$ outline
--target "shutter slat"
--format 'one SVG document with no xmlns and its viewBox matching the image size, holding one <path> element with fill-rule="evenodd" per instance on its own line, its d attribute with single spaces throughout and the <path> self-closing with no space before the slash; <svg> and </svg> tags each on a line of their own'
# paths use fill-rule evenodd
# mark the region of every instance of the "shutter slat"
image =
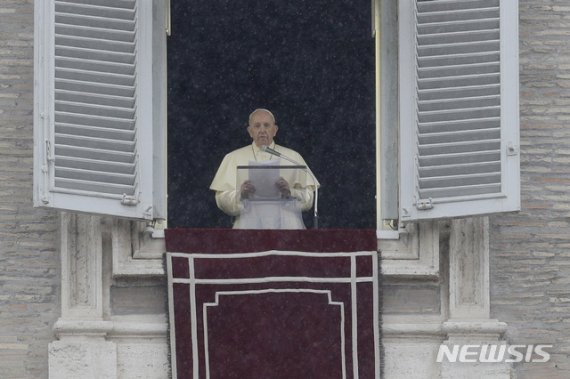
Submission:
<svg viewBox="0 0 570 379">
<path fill-rule="evenodd" d="M 419 37 L 419 43 L 426 46 L 431 45 L 459 43 L 464 43 L 478 41 L 499 40 L 500 35 L 499 33 L 499 29 L 477 30 L 456 32 L 452 32 L 431 34 L 426 34 Z"/>
<path fill-rule="evenodd" d="M 56 69 L 56 78 L 64 80 L 73 80 L 90 83 L 111 84 L 128 87 L 134 87 L 135 81 L 135 77 L 131 75 L 125 75 L 113 73 L 104 73 L 70 69 Z"/>
<path fill-rule="evenodd" d="M 55 90 L 64 90 L 71 91 L 94 94 L 107 95 L 122 97 L 129 97 L 134 99 L 135 91 L 132 86 L 124 86 L 107 84 L 83 82 L 74 80 L 55 79 Z"/>
<path fill-rule="evenodd" d="M 479 52 L 493 52 L 499 49 L 500 42 L 497 40 L 492 40 L 490 41 L 481 41 L 462 43 L 454 43 L 433 45 L 421 46 L 418 47 L 418 53 L 419 57 L 435 56 L 448 55 L 452 50 L 454 54 L 461 54 Z"/>
<path fill-rule="evenodd" d="M 128 153 L 117 151 L 92 149 L 79 146 L 55 145 L 55 151 L 56 161 L 58 157 L 70 157 L 90 159 L 110 162 L 131 163 L 135 162 L 135 153 Z"/>
<path fill-rule="evenodd" d="M 487 74 L 491 73 L 496 74 L 500 74 L 500 66 L 499 62 L 490 62 L 481 64 L 481 63 L 461 65 L 440 66 L 436 68 L 418 68 L 418 75 L 420 79 L 429 78 L 443 78 Z"/>
<path fill-rule="evenodd" d="M 117 75 L 126 75 L 135 77 L 135 68 L 134 64 L 128 64 L 108 62 L 93 61 L 82 59 L 63 57 L 58 57 L 56 60 L 56 66 L 60 69 L 71 69 L 96 72 L 116 74 Z"/>
<path fill-rule="evenodd" d="M 90 115 L 84 115 L 62 112 L 55 112 L 56 119 L 56 123 L 64 123 L 82 125 L 99 127 L 108 128 L 112 128 L 124 130 L 134 130 L 135 121 L 115 118 Z"/>
<path fill-rule="evenodd" d="M 55 185 L 62 188 L 74 190 L 90 192 L 97 193 L 105 193 L 110 194 L 121 195 L 125 194 L 130 196 L 134 195 L 134 186 L 130 185 L 111 184 L 107 184 L 94 181 L 79 180 L 75 179 L 59 178 L 55 177 Z"/>
<path fill-rule="evenodd" d="M 55 132 L 61 134 L 68 134 L 77 136 L 92 137 L 125 141 L 133 141 L 135 137 L 135 132 L 130 130 L 110 129 L 111 128 L 94 127 L 82 125 L 67 124 L 61 123 L 55 123 Z"/>
<path fill-rule="evenodd" d="M 62 101 L 92 104 L 94 105 L 113 106 L 123 108 L 129 108 L 133 109 L 135 105 L 135 99 L 131 97 L 124 97 L 104 95 L 89 93 L 85 93 L 73 91 L 56 90 L 56 95 L 59 100 Z"/>
<path fill-rule="evenodd" d="M 57 0 L 58 3 L 78 4 L 91 5 L 96 5 L 116 8 L 123 9 L 131 9 L 135 8 L 136 0 Z"/>
<path fill-rule="evenodd" d="M 500 161 L 501 156 L 499 152 L 494 150 L 492 151 L 471 152 L 454 154 L 441 155 L 423 156 L 418 158 L 419 167 L 431 167 L 449 165 L 488 162 Z"/>
<path fill-rule="evenodd" d="M 423 112 L 428 112 L 441 110 L 462 109 L 500 106 L 500 98 L 499 94 L 494 96 L 472 97 L 468 98 L 452 99 L 421 101 L 418 102 L 419 110 Z"/>
<path fill-rule="evenodd" d="M 500 193 L 501 189 L 501 184 L 481 184 L 479 185 L 462 186 L 447 188 L 443 188 L 420 190 L 419 193 L 422 198 L 447 198 L 467 196 L 472 196 L 485 194 Z"/>
<path fill-rule="evenodd" d="M 451 175 L 436 177 L 432 177 L 420 179 L 421 187 L 424 189 L 434 189 L 459 187 L 463 187 L 472 185 L 489 184 L 500 184 L 501 178 L 501 172 L 486 172 L 488 173 L 463 175 Z"/>
<path fill-rule="evenodd" d="M 483 173 L 500 172 L 501 165 L 501 161 L 489 161 L 487 162 L 482 162 L 461 164 L 420 167 L 419 172 L 419 177 L 422 178 L 459 175 L 466 175 Z"/>
<path fill-rule="evenodd" d="M 426 101 L 448 99 L 454 99 L 476 97 L 494 95 L 500 95 L 500 84 L 489 84 L 491 85 L 469 86 L 458 88 L 441 88 L 429 90 L 418 90 L 418 99 L 421 101 Z"/>
<path fill-rule="evenodd" d="M 470 152 L 489 151 L 500 149 L 500 140 L 479 140 L 477 141 L 467 141 L 448 143 L 438 143 L 427 145 L 420 145 L 419 152 L 422 157 L 428 157 L 432 155 L 454 154 Z"/>
<path fill-rule="evenodd" d="M 492 7 L 488 8 L 482 7 L 483 8 L 469 9 L 462 9 L 439 12 L 432 12 L 428 9 L 421 13 L 421 8 L 417 15 L 417 20 L 419 27 L 423 24 L 431 24 L 449 22 L 462 22 L 474 23 L 480 20 L 497 18 L 499 14 L 499 7 Z"/>
<path fill-rule="evenodd" d="M 134 8 L 120 8 L 97 5 L 92 2 L 92 4 L 80 4 L 69 2 L 56 1 L 55 6 L 55 11 L 62 14 L 68 14 L 101 17 L 111 19 L 115 19 L 132 20 L 134 17 Z"/>
<path fill-rule="evenodd" d="M 121 141 L 109 139 L 62 134 L 56 133 L 55 140 L 56 147 L 63 145 L 73 146 L 99 150 L 110 150 L 118 152 L 124 152 L 128 153 L 133 151 L 135 149 L 135 145 L 134 141 Z"/>
<path fill-rule="evenodd" d="M 452 52 L 446 55 L 423 57 L 418 57 L 418 67 L 422 68 L 458 65 L 463 65 L 483 63 L 491 63 L 500 61 L 499 54 L 500 53 L 492 51 L 490 52 L 480 52 L 468 54 L 455 54 Z"/>
<path fill-rule="evenodd" d="M 418 123 L 418 129 L 420 133 L 433 133 L 455 131 L 474 130 L 486 128 L 500 127 L 500 118 L 496 117 L 487 117 L 485 118 L 469 120 L 459 120 L 439 122 L 429 123 Z"/>
<path fill-rule="evenodd" d="M 476 20 L 472 22 L 466 21 L 452 21 L 436 23 L 428 23 L 418 26 L 417 28 L 421 35 L 426 35 L 442 33 L 448 33 L 472 31 L 477 30 L 496 29 L 500 27 L 500 22 L 498 17 L 494 18 Z"/>
<path fill-rule="evenodd" d="M 130 186 L 134 185 L 135 181 L 135 175 L 129 175 L 113 173 L 110 173 L 106 171 L 97 171 L 58 167 L 55 171 L 56 181 L 58 178 L 67 179 L 89 181 L 93 181 L 101 183 L 125 185 Z"/>
<path fill-rule="evenodd" d="M 419 11 L 424 12 L 434 12 L 451 11 L 461 9 L 465 10 L 470 9 L 476 9 L 490 7 L 499 7 L 499 0 L 464 0 L 460 2 L 455 1 L 443 0 L 434 0 L 432 1 L 422 1 L 418 2 L 417 6 Z"/>
<path fill-rule="evenodd" d="M 98 105 L 92 105 L 81 103 L 75 103 L 63 101 L 55 101 L 55 112 L 61 112 L 79 114 L 83 116 L 101 116 L 119 119 L 132 120 L 134 119 L 135 113 L 134 109 L 113 107 Z"/>
<path fill-rule="evenodd" d="M 492 129 L 484 129 L 465 131 L 454 131 L 441 133 L 421 134 L 418 136 L 420 144 L 425 145 L 440 143 L 447 143 L 478 140 L 500 140 L 500 128 L 494 128 Z"/>
<path fill-rule="evenodd" d="M 500 107 L 496 107 L 490 107 L 470 109 L 447 110 L 443 110 L 431 112 L 420 112 L 418 115 L 418 121 L 421 123 L 438 122 L 449 121 L 470 120 L 487 117 L 500 117 Z"/>
<path fill-rule="evenodd" d="M 72 25 L 92 27 L 109 29 L 110 30 L 127 31 L 131 32 L 135 30 L 135 20 L 129 20 L 113 19 L 101 17 L 84 16 L 80 15 L 63 13 L 56 13 L 55 20 L 56 24 L 67 25 Z"/>
<path fill-rule="evenodd" d="M 472 75 L 453 77 L 445 78 L 444 80 L 440 79 L 418 79 L 418 90 L 431 89 L 440 89 L 462 87 L 467 87 L 497 84 L 500 82 L 500 74 L 482 74 L 480 75 Z"/>
<path fill-rule="evenodd" d="M 105 40 L 94 38 L 89 38 L 73 36 L 69 36 L 56 34 L 56 44 L 59 46 L 76 47 L 80 47 L 85 49 L 98 50 L 106 52 L 116 52 L 133 54 L 135 48 L 132 42 L 115 41 Z"/>
<path fill-rule="evenodd" d="M 135 31 L 109 30 L 104 28 L 90 27 L 79 25 L 75 25 L 55 24 L 55 30 L 56 34 L 73 36 L 94 38 L 104 40 L 126 42 L 135 42 Z"/>
<path fill-rule="evenodd" d="M 134 64 L 135 58 L 134 53 L 127 53 L 96 50 L 78 47 L 58 46 L 56 45 L 55 53 L 56 57 L 78 58 L 80 59 L 127 64 Z"/>
<path fill-rule="evenodd" d="M 134 175 L 136 167 L 134 163 L 113 162 L 77 157 L 69 157 L 60 156 L 56 157 L 57 168 L 72 168 L 99 172 L 104 171 L 110 173 L 117 173 L 121 174 Z"/>
<path fill-rule="evenodd" d="M 471 196 L 484 195 L 501 192 L 501 184 L 478 184 L 480 185 L 475 185 L 459 187 L 443 188 L 432 188 L 418 191 L 423 199 L 447 199 L 455 197 Z"/>
</svg>

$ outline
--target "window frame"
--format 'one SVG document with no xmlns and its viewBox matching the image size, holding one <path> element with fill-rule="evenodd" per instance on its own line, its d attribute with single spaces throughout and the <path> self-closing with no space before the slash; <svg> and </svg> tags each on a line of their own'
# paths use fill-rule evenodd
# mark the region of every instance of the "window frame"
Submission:
<svg viewBox="0 0 570 379">
<path fill-rule="evenodd" d="M 36 79 L 34 101 L 34 128 L 35 158 L 34 173 L 34 205 L 46 207 L 46 200 L 51 207 L 91 213 L 103 213 L 121 217 L 147 219 L 166 218 L 167 149 L 166 142 L 167 103 L 166 74 L 166 35 L 169 30 L 168 0 L 136 0 L 142 5 L 139 9 L 140 22 L 140 36 L 145 42 L 140 44 L 141 70 L 140 76 L 151 80 L 140 80 L 138 90 L 140 102 L 137 111 L 152 110 L 151 122 L 140 112 L 137 117 L 141 124 L 138 152 L 144 152 L 146 160 L 141 160 L 141 186 L 148 189 L 152 188 L 152 194 L 138 207 L 136 212 L 122 212 L 121 206 L 111 207 L 102 200 L 91 196 L 87 202 L 84 195 L 61 194 L 56 200 L 50 192 L 49 173 L 54 171 L 50 163 L 53 143 L 53 129 L 49 125 L 54 116 L 53 97 L 53 88 L 42 84 L 53 83 L 53 33 L 46 33 L 47 20 L 52 18 L 54 13 L 54 0 L 37 3 L 35 10 L 35 56 L 34 60 Z M 398 70 L 397 62 L 403 60 L 402 56 L 394 58 L 394 54 L 402 43 L 393 28 L 406 20 L 396 9 L 394 2 L 387 0 L 372 0 L 373 18 L 376 49 L 376 135 L 377 227 L 380 239 L 396 239 L 406 231 L 401 222 L 397 231 L 384 224 L 386 220 L 402 219 L 393 205 L 402 202 L 401 187 L 413 188 L 413 183 L 400 178 L 398 164 L 402 162 L 402 150 L 398 148 L 399 126 L 402 122 L 402 116 L 393 105 L 395 100 L 394 93 L 398 91 L 398 84 L 403 85 L 400 79 L 394 79 L 393 70 Z M 518 45 L 501 40 L 501 47 L 510 60 L 518 57 Z M 518 161 L 503 167 L 503 171 L 514 171 L 514 181 L 505 181 L 505 185 L 517 187 L 519 179 Z M 509 22 L 506 16 L 511 10 L 501 5 L 501 20 L 507 20 L 504 33 L 516 29 L 517 21 Z M 508 78 L 509 86 L 518 88 L 518 73 L 513 72 Z M 496 200 L 489 200 L 485 213 L 497 212 Z M 511 102 L 510 107 L 518 109 L 518 96 L 502 96 Z M 446 218 L 459 215 L 451 211 L 440 217 Z M 520 204 L 520 194 L 511 201 Z M 516 192 L 516 188 L 507 188 L 505 192 Z M 518 134 L 514 134 L 510 140 L 518 140 Z M 414 0 L 400 0 L 400 5 Z M 518 124 L 518 113 L 512 124 Z M 396 158 L 390 153 L 399 150 Z M 501 60 L 502 65 L 509 64 Z M 508 116 L 504 111 L 502 117 Z"/>
</svg>

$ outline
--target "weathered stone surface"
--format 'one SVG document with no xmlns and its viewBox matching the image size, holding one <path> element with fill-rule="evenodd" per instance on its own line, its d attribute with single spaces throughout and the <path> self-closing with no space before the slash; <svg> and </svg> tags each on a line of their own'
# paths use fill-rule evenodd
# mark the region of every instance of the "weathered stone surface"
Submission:
<svg viewBox="0 0 570 379">
<path fill-rule="evenodd" d="M 8 379 L 46 379 L 48 375 L 48 344 L 54 337 L 51 328 L 60 313 L 59 282 L 59 255 L 56 249 L 57 212 L 32 208 L 32 180 L 33 132 L 32 128 L 33 68 L 33 0 L 3 0 L 0 9 L 0 315 L 0 377 Z"/>
<path fill-rule="evenodd" d="M 50 378 L 55 379 L 79 378 L 90 379 L 117 379 L 117 348 L 115 343 L 103 341 L 92 341 L 89 339 L 74 339 L 70 341 L 65 340 L 52 342 L 49 346 L 50 361 L 49 370 Z"/>
<path fill-rule="evenodd" d="M 515 378 L 570 378 L 570 237 L 570 196 L 568 192 L 570 173 L 570 45 L 570 8 L 567 0 L 520 0 L 520 81 L 522 210 L 519 214 L 490 217 L 490 265 L 491 317 L 508 323 L 507 337 L 508 343 L 553 343 L 551 362 L 543 364 L 518 364 L 514 366 Z M 0 377 L 8 379 L 48 379 L 48 344 L 54 340 L 52 327 L 61 312 L 59 251 L 57 251 L 58 227 L 57 212 L 32 208 L 33 106 L 33 0 L 2 0 L 0 11 L 0 353 Z M 398 371 L 391 363 L 399 360 L 401 367 L 409 367 L 405 377 L 437 377 L 441 372 L 432 366 L 439 341 L 435 338 L 424 342 L 386 343 L 386 378 Z M 157 313 L 160 307 L 156 303 L 139 307 L 120 300 L 129 297 L 128 286 L 120 283 L 113 291 L 120 303 L 112 302 L 114 311 L 121 314 L 135 312 L 140 308 Z M 155 348 L 161 358 L 166 355 L 165 345 L 118 345 L 114 357 L 126 358 L 133 354 L 151 358 Z M 53 342 L 50 351 L 65 354 L 67 348 L 73 363 L 79 365 L 89 353 L 80 346 Z M 395 304 L 398 293 L 390 295 L 387 304 L 394 312 L 422 312 L 407 305 L 414 296 L 420 297 L 425 288 L 415 293 L 406 284 L 406 303 Z M 118 372 L 127 377 L 133 373 L 128 358 L 118 365 Z M 92 357 L 109 362 L 118 359 L 106 354 L 114 347 L 104 342 L 107 353 Z M 433 313 L 438 303 L 434 300 L 418 307 Z M 164 361 L 157 361 L 151 368 L 161 378 Z M 430 281 L 429 291 L 435 287 Z"/>
<path fill-rule="evenodd" d="M 169 350 L 165 340 L 154 341 L 150 340 L 133 340 L 121 342 L 117 344 L 118 367 L 118 378 L 127 379 L 147 378 L 160 379 L 166 379 L 170 378 L 170 373 Z"/>
<path fill-rule="evenodd" d="M 522 363 L 514 366 L 515 378 L 570 378 L 570 358 L 567 341 L 570 337 L 570 326 L 565 320 L 570 319 L 570 309 L 566 301 L 570 286 L 570 267 L 567 263 L 569 254 L 570 214 L 568 185 L 570 176 L 569 148 L 570 142 L 568 123 L 570 111 L 567 101 L 570 84 L 570 41 L 569 2 L 562 0 L 552 1 L 521 0 L 520 5 L 520 76 L 522 211 L 518 214 L 491 217 L 490 259 L 491 263 L 491 316 L 508 324 L 507 339 L 510 344 L 544 343 L 553 345 L 551 363 Z"/>
</svg>

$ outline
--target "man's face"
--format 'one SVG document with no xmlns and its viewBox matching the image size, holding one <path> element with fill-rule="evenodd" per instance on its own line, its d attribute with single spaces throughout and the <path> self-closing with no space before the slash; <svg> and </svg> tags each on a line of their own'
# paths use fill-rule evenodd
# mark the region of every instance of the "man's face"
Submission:
<svg viewBox="0 0 570 379">
<path fill-rule="evenodd" d="M 250 136 L 258 147 L 264 145 L 268 146 L 272 144 L 274 136 L 276 135 L 278 128 L 274 121 L 273 117 L 265 111 L 260 111 L 253 114 L 251 118 L 250 123 L 247 129 Z"/>
</svg>

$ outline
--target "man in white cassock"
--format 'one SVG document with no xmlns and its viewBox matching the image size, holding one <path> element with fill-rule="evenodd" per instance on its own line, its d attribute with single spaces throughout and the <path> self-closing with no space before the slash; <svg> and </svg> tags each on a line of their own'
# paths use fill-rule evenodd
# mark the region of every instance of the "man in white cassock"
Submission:
<svg viewBox="0 0 570 379">
<path fill-rule="evenodd" d="M 225 156 L 211 184 L 210 189 L 215 191 L 216 205 L 227 214 L 235 217 L 233 228 L 246 229 L 305 229 L 300 212 L 312 209 L 315 186 L 319 185 L 306 170 L 281 170 L 282 175 L 275 180 L 275 187 L 282 200 L 265 205 L 253 201 L 256 196 L 256 189 L 254 183 L 247 179 L 238 184 L 237 167 L 268 163 L 278 165 L 293 165 L 290 161 L 278 157 L 264 149 L 267 147 L 281 155 L 302 166 L 307 166 L 303 158 L 295 151 L 276 144 L 274 138 L 278 130 L 274 115 L 268 109 L 256 109 L 250 114 L 247 130 L 252 140 L 252 144 L 233 151 Z"/>
</svg>

